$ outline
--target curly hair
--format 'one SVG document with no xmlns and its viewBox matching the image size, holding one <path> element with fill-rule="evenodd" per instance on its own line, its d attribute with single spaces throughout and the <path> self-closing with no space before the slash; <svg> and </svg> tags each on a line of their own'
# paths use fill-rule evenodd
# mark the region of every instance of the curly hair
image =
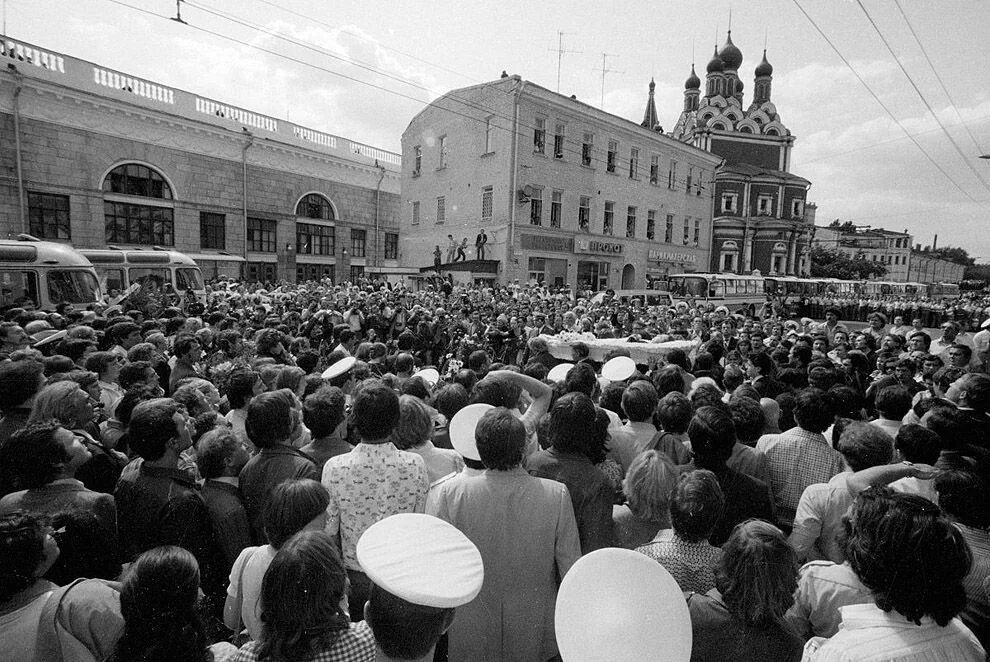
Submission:
<svg viewBox="0 0 990 662">
<path fill-rule="evenodd" d="M 54 421 L 32 423 L 14 432 L 0 448 L 0 463 L 9 474 L 16 490 L 39 488 L 49 483 L 58 477 L 69 459 L 69 455 L 62 443 L 56 439 L 55 434 L 61 426 Z"/>
<path fill-rule="evenodd" d="M 4 604 L 11 598 L 34 583 L 36 570 L 44 555 L 44 546 L 46 538 L 46 520 L 38 515 L 19 511 L 0 516 L 0 604 Z"/>
<path fill-rule="evenodd" d="M 794 600 L 793 595 L 797 587 L 797 574 L 798 566 L 795 553 L 784 534 L 776 527 L 764 521 L 751 519 L 737 525 L 722 548 L 723 554 L 715 581 L 716 587 L 722 595 L 722 599 L 732 615 L 749 626 L 763 628 L 780 622 Z"/>
<path fill-rule="evenodd" d="M 724 510 L 725 498 L 715 474 L 710 471 L 700 469 L 682 474 L 671 494 L 670 508 L 671 524 L 677 536 L 688 542 L 700 542 L 707 539 L 720 519 Z"/>
</svg>

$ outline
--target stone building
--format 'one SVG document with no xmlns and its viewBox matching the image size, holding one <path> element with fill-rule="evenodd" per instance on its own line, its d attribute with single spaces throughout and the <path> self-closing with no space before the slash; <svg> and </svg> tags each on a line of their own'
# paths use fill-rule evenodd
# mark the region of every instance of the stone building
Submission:
<svg viewBox="0 0 990 662">
<path fill-rule="evenodd" d="M 29 233 L 43 239 L 73 243 L 77 248 L 166 246 L 192 255 L 208 277 L 223 273 L 263 280 L 332 277 L 340 281 L 371 272 L 398 274 L 401 249 L 398 239 L 399 155 L 143 79 L 7 37 L 0 41 L 0 146 L 0 235 Z"/>
<path fill-rule="evenodd" d="M 912 254 L 911 248 L 913 236 L 905 232 L 898 232 L 877 228 L 858 228 L 852 231 L 830 227 L 816 227 L 814 234 L 813 245 L 844 253 L 850 257 L 862 257 L 868 261 L 879 262 L 888 270 L 882 280 L 902 282 L 913 281 L 909 276 L 909 266 Z"/>
</svg>

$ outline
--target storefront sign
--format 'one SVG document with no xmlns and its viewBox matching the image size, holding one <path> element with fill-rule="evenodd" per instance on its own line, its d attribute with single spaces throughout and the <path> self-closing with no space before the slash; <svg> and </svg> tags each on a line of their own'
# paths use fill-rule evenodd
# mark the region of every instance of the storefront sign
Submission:
<svg viewBox="0 0 990 662">
<path fill-rule="evenodd" d="M 619 255 L 623 253 L 623 244 L 619 243 L 612 243 L 596 240 L 578 240 L 576 247 L 577 252 Z"/>
<path fill-rule="evenodd" d="M 694 253 L 654 250 L 649 251 L 649 259 L 653 261 L 691 263 L 693 264 L 697 262 L 697 257 Z"/>
<path fill-rule="evenodd" d="M 532 234 L 521 234 L 521 245 L 522 249 L 543 251 L 548 252 L 572 252 L 574 244 L 573 238 Z"/>
</svg>

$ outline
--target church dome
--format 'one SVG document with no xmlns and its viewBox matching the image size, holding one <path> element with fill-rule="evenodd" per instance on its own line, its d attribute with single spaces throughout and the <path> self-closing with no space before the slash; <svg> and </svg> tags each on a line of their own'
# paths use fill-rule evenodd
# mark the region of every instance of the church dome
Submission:
<svg viewBox="0 0 990 662">
<path fill-rule="evenodd" d="M 762 60 L 755 70 L 755 76 L 757 77 L 772 76 L 773 71 L 773 67 L 768 61 L 766 57 L 766 50 L 764 50 L 763 56 Z"/>
<path fill-rule="evenodd" d="M 743 57 L 742 53 L 733 43 L 731 39 L 731 29 L 728 34 L 726 43 L 718 54 L 724 65 L 725 69 L 730 70 L 737 70 L 742 63 Z"/>
<path fill-rule="evenodd" d="M 690 90 L 695 90 L 700 89 L 701 82 L 695 71 L 694 65 L 692 64 L 691 74 L 690 75 L 685 82 L 685 89 Z"/>
<path fill-rule="evenodd" d="M 722 73 L 725 67 L 723 62 L 720 58 L 716 47 L 715 54 L 714 52 L 713 57 L 709 62 L 706 69 L 708 73 Z"/>
</svg>

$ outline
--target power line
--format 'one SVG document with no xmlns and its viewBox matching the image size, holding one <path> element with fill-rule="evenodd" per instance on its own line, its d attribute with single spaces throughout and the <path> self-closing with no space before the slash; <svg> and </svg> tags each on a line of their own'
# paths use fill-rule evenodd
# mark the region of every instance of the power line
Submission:
<svg viewBox="0 0 990 662">
<path fill-rule="evenodd" d="M 938 163 L 934 159 L 904 126 L 870 86 L 822 29 L 808 13 L 798 0 L 792 1 L 820 35 L 884 111 L 898 126 L 932 165 L 961 192 L 974 203 L 980 204 L 980 201 L 975 198 L 965 189 Z"/>
<path fill-rule="evenodd" d="M 856 0 L 857 4 L 863 12 L 887 49 L 895 60 L 897 64 L 943 133 L 949 140 L 961 158 L 987 190 L 990 193 L 990 185 L 981 172 L 975 168 L 952 135 L 948 132 L 935 111 L 899 58 L 861 0 Z"/>
</svg>

